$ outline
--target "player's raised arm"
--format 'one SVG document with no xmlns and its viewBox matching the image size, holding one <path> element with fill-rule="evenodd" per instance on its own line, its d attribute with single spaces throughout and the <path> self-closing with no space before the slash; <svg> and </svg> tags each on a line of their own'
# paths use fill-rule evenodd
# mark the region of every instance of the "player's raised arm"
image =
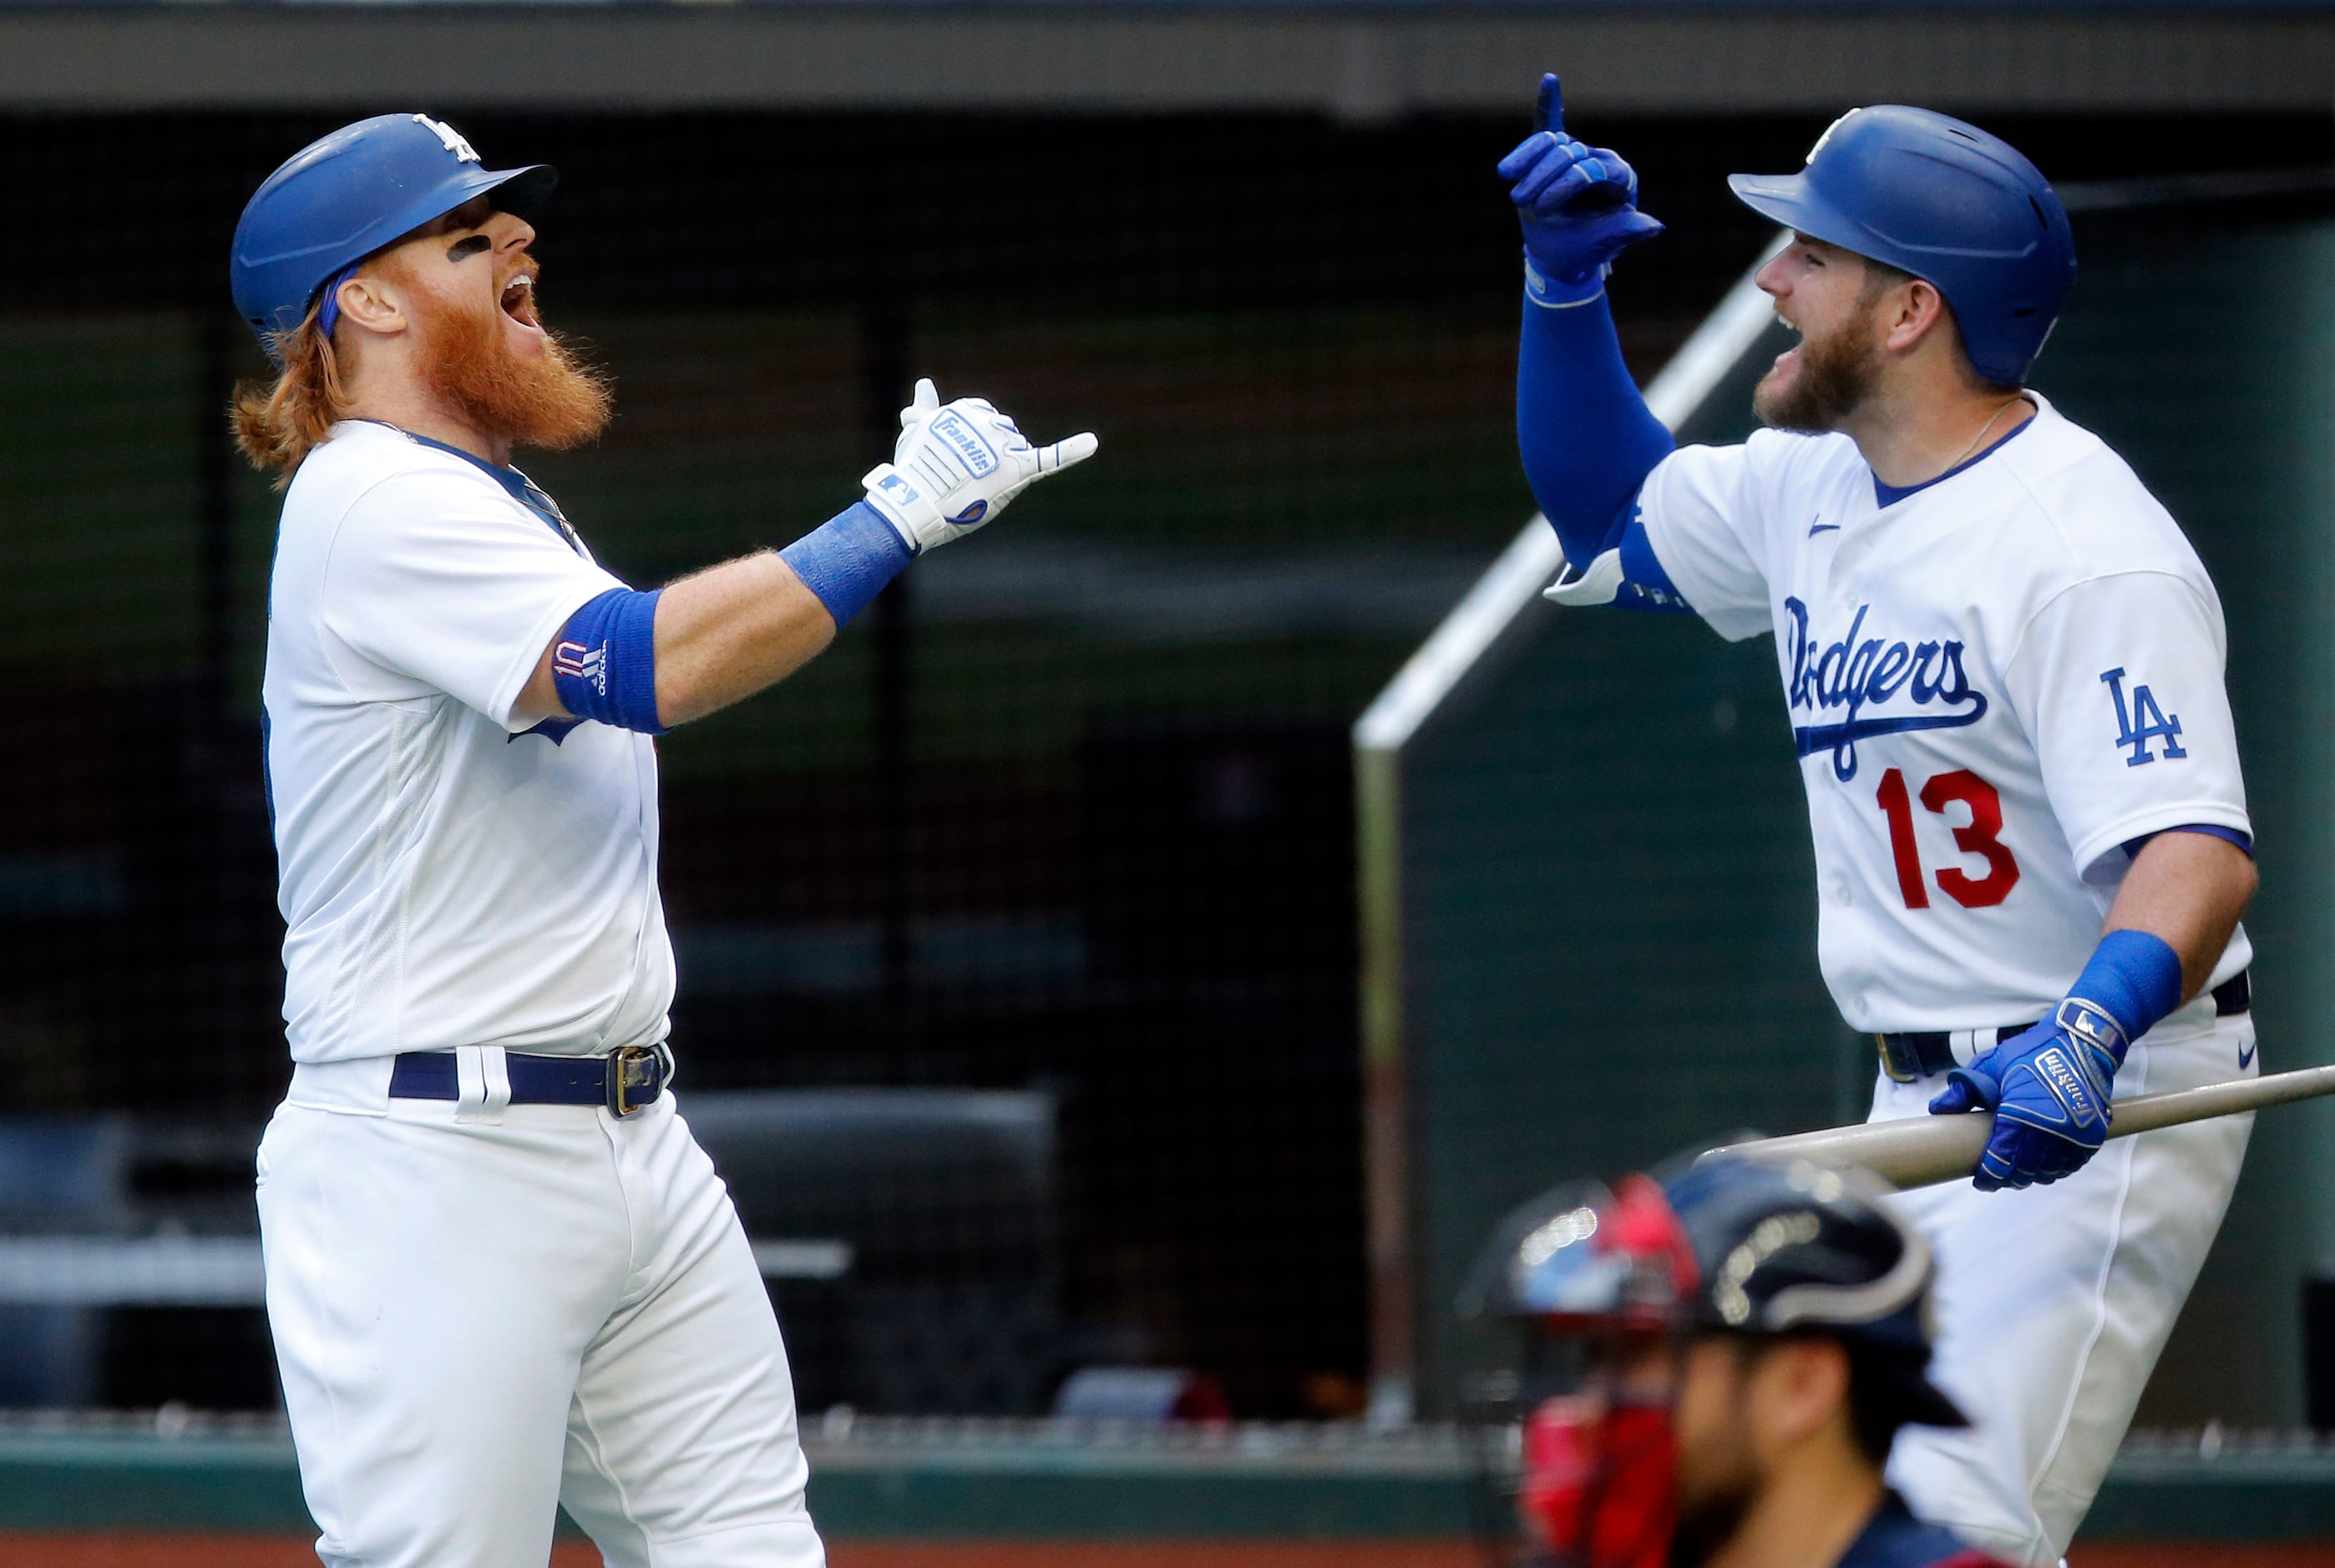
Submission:
<svg viewBox="0 0 2335 1568">
<path fill-rule="evenodd" d="M 1543 78 L 1534 131 L 1499 163 L 1523 232 L 1526 281 L 1517 385 L 1517 430 L 1520 453 L 1532 490 L 1576 574 L 1623 542 L 1632 498 L 1652 468 L 1673 449 L 1671 435 L 1647 408 L 1623 360 L 1603 288 L 1613 260 L 1625 247 L 1662 232 L 1662 224 L 1637 208 L 1638 181 L 1634 171 L 1611 150 L 1591 148 L 1565 132 L 1559 80 L 1551 73 Z"/>
<path fill-rule="evenodd" d="M 901 415 L 902 431 L 893 460 L 865 475 L 866 498 L 786 548 L 736 559 L 654 591 L 612 590 L 580 608 L 547 646 L 520 702 L 521 712 L 532 718 L 587 718 L 652 734 L 715 711 L 780 681 L 825 648 L 836 633 L 916 556 L 983 527 L 1031 483 L 1092 456 L 1098 438 L 1084 432 L 1044 447 L 1032 446 L 1012 419 L 977 397 L 941 404 L 934 382 L 925 378 Z"/>
</svg>

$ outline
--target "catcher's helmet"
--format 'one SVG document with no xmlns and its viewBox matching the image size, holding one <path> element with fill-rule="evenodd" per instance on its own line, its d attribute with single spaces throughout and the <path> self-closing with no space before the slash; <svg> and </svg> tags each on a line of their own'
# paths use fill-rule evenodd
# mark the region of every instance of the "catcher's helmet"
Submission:
<svg viewBox="0 0 2335 1568">
<path fill-rule="evenodd" d="M 1927 1243 L 1886 1207 L 1884 1188 L 1861 1174 L 1720 1156 L 1696 1163 L 1659 1184 L 1648 1176 L 1632 1176 L 1613 1191 L 1585 1182 L 1559 1187 L 1511 1215 L 1478 1266 L 1462 1307 L 1475 1314 L 1526 1320 L 1558 1334 L 1610 1331 L 1824 1335 L 1859 1351 L 1860 1375 L 1885 1382 L 1904 1419 L 1924 1425 L 1962 1427 L 1967 1419 L 1925 1376 L 1933 1345 L 1928 1304 L 1935 1270 Z"/>
<path fill-rule="evenodd" d="M 305 148 L 275 170 L 247 202 L 235 232 L 230 256 L 230 284 L 237 309 L 273 356 L 276 334 L 297 328 L 321 288 L 340 271 L 485 191 L 498 191 L 497 207 L 524 216 L 549 196 L 557 178 L 550 165 L 488 170 L 468 141 L 447 124 L 421 113 L 379 115 L 343 128 Z"/>
<path fill-rule="evenodd" d="M 1972 366 L 1990 382 L 2018 385 L 2042 347 L 2075 276 L 2076 257 L 2067 213 L 2047 180 L 2029 160 L 2002 140 L 1961 121 L 1920 108 L 1885 105 L 1855 109 L 1834 122 L 1812 149 L 1802 172 L 1786 176 L 1731 175 L 1728 183 L 1741 201 L 1785 227 L 1914 274 L 1936 286 L 1951 306 Z"/>
</svg>

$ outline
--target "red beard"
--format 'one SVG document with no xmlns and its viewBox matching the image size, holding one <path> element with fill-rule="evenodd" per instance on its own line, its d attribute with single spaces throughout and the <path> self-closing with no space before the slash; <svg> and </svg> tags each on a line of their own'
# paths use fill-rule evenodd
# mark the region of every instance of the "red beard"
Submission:
<svg viewBox="0 0 2335 1568">
<path fill-rule="evenodd" d="M 510 350 L 499 305 L 483 311 L 440 319 L 428 327 L 425 374 L 431 389 L 480 431 L 509 439 L 515 445 L 554 450 L 567 450 L 593 440 L 604 430 L 611 415 L 612 383 L 603 372 L 579 362 L 557 334 L 547 333 L 546 353 L 537 360 L 521 358 Z"/>
</svg>

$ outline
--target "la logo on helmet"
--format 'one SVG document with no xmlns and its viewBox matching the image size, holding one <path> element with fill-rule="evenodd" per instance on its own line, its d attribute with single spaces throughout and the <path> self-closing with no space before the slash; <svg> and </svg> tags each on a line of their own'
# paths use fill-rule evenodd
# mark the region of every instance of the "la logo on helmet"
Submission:
<svg viewBox="0 0 2335 1568">
<path fill-rule="evenodd" d="M 415 113 L 411 117 L 417 122 L 429 129 L 460 162 L 480 163 L 481 159 L 464 137 L 449 125 L 426 114 Z"/>
</svg>

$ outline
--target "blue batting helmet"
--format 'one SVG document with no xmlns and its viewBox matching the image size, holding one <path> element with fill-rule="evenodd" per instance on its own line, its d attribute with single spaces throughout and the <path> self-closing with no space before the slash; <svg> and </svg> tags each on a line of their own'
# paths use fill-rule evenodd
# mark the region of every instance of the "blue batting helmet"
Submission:
<svg viewBox="0 0 2335 1568">
<path fill-rule="evenodd" d="M 344 269 L 481 193 L 500 190 L 495 205 L 516 215 L 530 211 L 551 194 L 557 173 L 547 164 L 500 170 L 487 169 L 469 142 L 450 126 L 426 114 L 380 115 L 343 128 L 305 148 L 276 169 L 247 202 L 233 237 L 229 280 L 237 309 L 273 356 L 275 334 L 296 329 L 323 286 Z"/>
<path fill-rule="evenodd" d="M 1739 198 L 1762 215 L 1802 233 L 1899 268 L 1933 284 L 1952 308 L 1972 364 L 1989 382 L 2020 384 L 2043 345 L 2076 273 L 2074 246 L 2066 210 L 2040 172 L 2016 148 L 1973 126 L 1928 110 L 1886 104 L 1853 110 L 1828 127 L 1797 175 L 1731 175 L 1729 183 Z"/>
</svg>

